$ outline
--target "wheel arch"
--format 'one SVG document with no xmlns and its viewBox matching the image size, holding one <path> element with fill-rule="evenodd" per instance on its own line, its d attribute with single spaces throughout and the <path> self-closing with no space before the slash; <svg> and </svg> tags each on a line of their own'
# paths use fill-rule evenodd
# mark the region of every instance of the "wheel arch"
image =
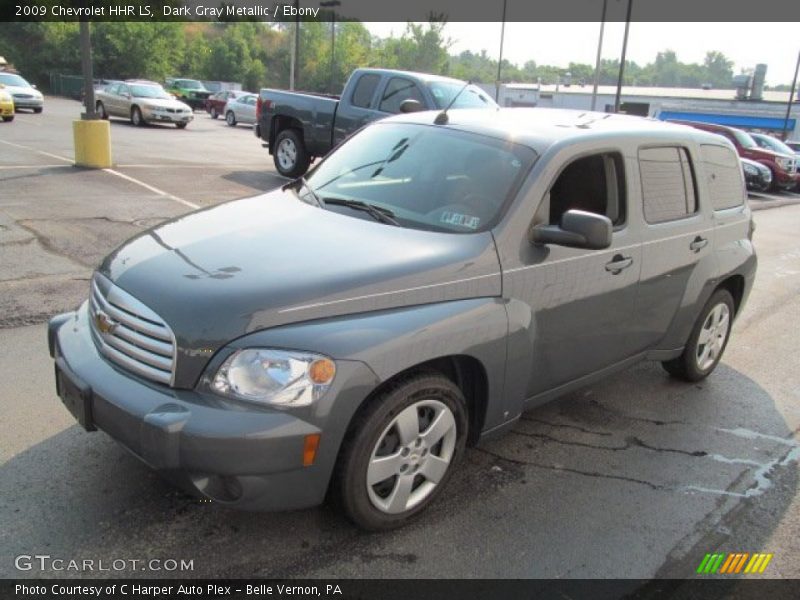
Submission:
<svg viewBox="0 0 800 600">
<path fill-rule="evenodd" d="M 734 302 L 734 315 L 738 315 L 744 299 L 745 287 L 745 278 L 740 274 L 733 274 L 726 278 L 718 284 L 714 291 L 721 289 L 725 289 L 732 295 Z"/>
<path fill-rule="evenodd" d="M 296 118 L 283 115 L 276 115 L 272 118 L 269 137 L 269 153 L 274 155 L 274 147 L 277 136 L 285 129 L 295 129 L 303 142 L 305 144 L 305 137 L 302 123 Z"/>
</svg>

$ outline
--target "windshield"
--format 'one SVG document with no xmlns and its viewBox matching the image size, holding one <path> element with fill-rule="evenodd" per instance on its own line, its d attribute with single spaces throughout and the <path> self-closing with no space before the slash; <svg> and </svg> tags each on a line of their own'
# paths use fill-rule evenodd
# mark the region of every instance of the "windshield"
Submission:
<svg viewBox="0 0 800 600">
<path fill-rule="evenodd" d="M 777 139 L 767 135 L 758 135 L 757 140 L 761 142 L 763 147 L 782 154 L 787 154 L 791 156 L 795 153 L 788 145 Z"/>
<path fill-rule="evenodd" d="M 535 152 L 530 148 L 493 138 L 434 126 L 396 123 L 384 123 L 370 126 L 351 138 L 321 163 L 308 178 L 308 186 L 324 201 L 328 199 L 364 202 L 391 213 L 401 226 L 427 230 L 466 233 L 486 230 L 500 218 L 508 202 L 536 158 Z M 329 204 L 328 209 L 361 218 L 370 218 L 363 212 L 339 204 Z"/>
<path fill-rule="evenodd" d="M 164 99 L 168 99 L 171 97 L 161 86 L 147 85 L 131 85 L 130 88 L 132 96 L 142 98 Z"/>
<path fill-rule="evenodd" d="M 757 148 L 758 146 L 751 136 L 747 133 L 741 130 L 736 129 L 732 129 L 733 134 L 736 138 L 738 142 L 742 147 L 747 148 Z"/>
<path fill-rule="evenodd" d="M 18 75 L 14 74 L 6 73 L 0 73 L 0 83 L 7 85 L 21 87 L 31 87 L 31 85 L 23 78 Z"/>
<path fill-rule="evenodd" d="M 205 90 L 205 88 L 201 82 L 196 80 L 176 80 L 176 86 L 181 88 L 195 90 Z"/>
<path fill-rule="evenodd" d="M 442 109 L 446 108 L 455 96 L 463 89 L 452 108 L 496 108 L 497 104 L 484 92 L 479 88 L 470 84 L 464 89 L 464 84 L 459 82 L 439 81 L 432 81 L 427 84 L 430 90 L 437 108 Z"/>
</svg>

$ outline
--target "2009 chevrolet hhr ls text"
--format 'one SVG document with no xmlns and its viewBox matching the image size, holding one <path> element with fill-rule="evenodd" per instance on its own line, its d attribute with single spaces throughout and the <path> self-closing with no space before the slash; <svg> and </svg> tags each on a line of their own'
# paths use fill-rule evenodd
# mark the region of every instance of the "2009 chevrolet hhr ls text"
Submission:
<svg viewBox="0 0 800 600">
<path fill-rule="evenodd" d="M 405 522 L 441 494 L 466 445 L 508 428 L 527 409 L 643 359 L 660 360 L 671 375 L 693 382 L 711 374 L 725 350 L 734 318 L 743 308 L 757 269 L 740 160 L 727 139 L 698 129 L 628 116 L 541 109 L 463 110 L 401 114 L 366 126 L 299 179 L 274 192 L 197 211 L 143 233 L 111 253 L 93 277 L 89 300 L 74 312 L 55 317 L 49 324 L 49 345 L 55 360 L 58 395 L 84 428 L 103 430 L 153 468 L 213 502 L 249 509 L 288 509 L 318 505 L 330 494 L 357 525 L 383 530 Z"/>
</svg>

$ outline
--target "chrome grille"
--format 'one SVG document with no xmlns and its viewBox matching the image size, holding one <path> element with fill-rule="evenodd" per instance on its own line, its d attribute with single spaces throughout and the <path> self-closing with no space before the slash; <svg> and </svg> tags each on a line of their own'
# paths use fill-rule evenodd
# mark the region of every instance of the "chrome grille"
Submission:
<svg viewBox="0 0 800 600">
<path fill-rule="evenodd" d="M 154 312 L 138 300 L 100 275 L 96 274 L 92 279 L 90 305 L 91 329 L 95 343 L 100 351 L 110 362 L 150 380 L 166 384 L 173 383 L 176 345 L 173 333 L 167 324 Z"/>
</svg>

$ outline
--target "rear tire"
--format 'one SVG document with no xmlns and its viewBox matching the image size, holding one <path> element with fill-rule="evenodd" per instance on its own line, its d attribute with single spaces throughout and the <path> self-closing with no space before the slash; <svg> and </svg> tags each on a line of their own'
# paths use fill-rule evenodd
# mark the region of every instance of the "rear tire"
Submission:
<svg viewBox="0 0 800 600">
<path fill-rule="evenodd" d="M 235 127 L 237 123 L 235 115 L 232 111 L 228 111 L 226 114 L 226 122 L 228 126 Z"/>
<path fill-rule="evenodd" d="M 722 356 L 729 340 L 734 314 L 734 302 L 730 293 L 724 289 L 718 289 L 704 306 L 693 328 L 682 354 L 678 357 L 669 361 L 662 362 L 662 366 L 671 376 L 690 382 L 696 382 L 704 379 L 714 371 Z"/>
<path fill-rule="evenodd" d="M 3 116 L 2 118 L 4 122 L 10 122 L 14 120 L 14 116 L 12 115 L 10 116 Z"/>
<path fill-rule="evenodd" d="M 212 106 L 211 110 L 210 111 L 210 115 L 212 119 L 217 119 L 219 116 L 219 114 L 216 108 Z"/>
<path fill-rule="evenodd" d="M 39 108 L 34 108 L 33 111 L 34 113 L 39 114 L 43 112 L 43 107 L 37 107 Z"/>
<path fill-rule="evenodd" d="M 423 372 L 404 378 L 372 399 L 362 412 L 356 416 L 337 462 L 333 483 L 333 497 L 339 502 L 347 516 L 360 527 L 372 531 L 392 529 L 404 525 L 423 510 L 441 494 L 465 449 L 468 425 L 466 403 L 461 390 L 450 380 L 435 372 Z"/>
<path fill-rule="evenodd" d="M 103 102 L 99 101 L 96 104 L 96 111 L 99 115 L 101 119 L 105 120 L 109 120 L 109 116 L 104 106 Z"/>
<path fill-rule="evenodd" d="M 307 171 L 311 161 L 311 158 L 306 149 L 301 135 L 296 129 L 284 129 L 277 136 L 275 142 L 275 149 L 273 155 L 274 164 L 279 173 L 284 176 L 294 179 L 302 175 Z"/>
</svg>

